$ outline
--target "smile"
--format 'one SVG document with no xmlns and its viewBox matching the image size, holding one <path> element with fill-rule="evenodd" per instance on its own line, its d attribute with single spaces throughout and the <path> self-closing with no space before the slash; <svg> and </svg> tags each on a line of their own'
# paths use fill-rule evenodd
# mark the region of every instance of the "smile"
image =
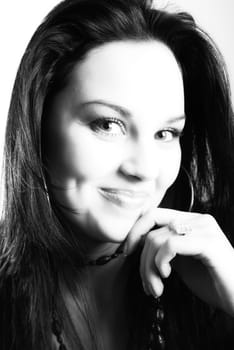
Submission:
<svg viewBox="0 0 234 350">
<path fill-rule="evenodd" d="M 119 189 L 111 188 L 99 188 L 98 191 L 104 198 L 110 201 L 116 205 L 117 205 L 126 209 L 139 209 L 143 207 L 148 199 L 149 199 L 149 194 L 145 192 L 138 192 L 130 190 Z"/>
</svg>

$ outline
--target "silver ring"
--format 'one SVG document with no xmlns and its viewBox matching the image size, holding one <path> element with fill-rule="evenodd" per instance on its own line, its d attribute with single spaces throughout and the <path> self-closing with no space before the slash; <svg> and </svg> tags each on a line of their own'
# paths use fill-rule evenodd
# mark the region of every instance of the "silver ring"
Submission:
<svg viewBox="0 0 234 350">
<path fill-rule="evenodd" d="M 169 224 L 169 229 L 175 234 L 183 236 L 189 234 L 193 233 L 192 232 L 192 227 L 187 224 L 185 224 L 177 222 L 173 222 Z"/>
</svg>

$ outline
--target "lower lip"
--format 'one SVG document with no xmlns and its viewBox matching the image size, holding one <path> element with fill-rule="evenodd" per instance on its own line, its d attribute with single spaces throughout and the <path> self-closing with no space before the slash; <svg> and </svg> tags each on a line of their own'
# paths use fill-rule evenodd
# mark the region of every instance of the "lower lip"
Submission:
<svg viewBox="0 0 234 350">
<path fill-rule="evenodd" d="M 134 210 L 136 210 L 142 208 L 146 203 L 148 196 L 146 195 L 138 195 L 125 193 L 121 191 L 104 189 L 101 188 L 97 190 L 102 196 L 103 197 L 114 204 L 125 209 Z"/>
</svg>

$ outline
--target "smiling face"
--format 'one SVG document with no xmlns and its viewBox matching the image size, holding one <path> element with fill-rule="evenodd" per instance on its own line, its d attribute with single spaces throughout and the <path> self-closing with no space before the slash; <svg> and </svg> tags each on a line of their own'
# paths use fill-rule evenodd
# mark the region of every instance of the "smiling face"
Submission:
<svg viewBox="0 0 234 350">
<path fill-rule="evenodd" d="M 184 99 L 182 75 L 174 56 L 166 46 L 156 41 L 142 42 L 129 42 L 125 41 L 106 44 L 90 51 L 86 58 L 73 69 L 68 85 L 55 96 L 48 116 L 47 133 L 49 141 L 48 154 L 51 181 L 60 187 L 52 191 L 59 202 L 70 209 L 64 212 L 75 224 L 81 227 L 87 236 L 101 242 L 120 242 L 125 239 L 130 229 L 142 213 L 152 206 L 158 206 L 168 188 L 175 181 L 180 167 L 181 153 L 179 140 L 184 124 Z"/>
</svg>

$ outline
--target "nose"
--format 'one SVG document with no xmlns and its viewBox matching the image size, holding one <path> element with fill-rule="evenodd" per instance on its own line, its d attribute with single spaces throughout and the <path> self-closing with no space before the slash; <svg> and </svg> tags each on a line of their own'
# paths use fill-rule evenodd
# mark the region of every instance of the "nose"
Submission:
<svg viewBox="0 0 234 350">
<path fill-rule="evenodd" d="M 158 175 L 159 171 L 160 159 L 159 153 L 157 150 L 155 142 L 151 142 L 148 138 L 143 140 L 139 140 L 131 143 L 126 147 L 125 152 L 120 168 L 120 172 L 126 177 L 137 180 L 151 181 L 156 179 Z"/>
</svg>

